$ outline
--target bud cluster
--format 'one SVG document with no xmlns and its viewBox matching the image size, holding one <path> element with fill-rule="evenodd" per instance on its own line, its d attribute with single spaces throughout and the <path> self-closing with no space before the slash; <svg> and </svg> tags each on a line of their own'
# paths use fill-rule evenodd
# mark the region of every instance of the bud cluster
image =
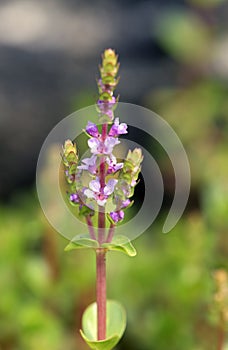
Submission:
<svg viewBox="0 0 228 350">
<path fill-rule="evenodd" d="M 118 80 L 117 76 L 119 68 L 118 57 L 112 49 L 107 49 L 102 56 L 102 63 L 100 67 L 100 78 L 98 81 L 99 98 L 97 102 L 97 105 L 100 116 L 102 117 L 101 120 L 112 121 L 114 117 L 114 113 L 113 112 L 115 108 L 117 103 L 117 99 L 112 95 L 118 83 L 119 78 Z"/>
</svg>

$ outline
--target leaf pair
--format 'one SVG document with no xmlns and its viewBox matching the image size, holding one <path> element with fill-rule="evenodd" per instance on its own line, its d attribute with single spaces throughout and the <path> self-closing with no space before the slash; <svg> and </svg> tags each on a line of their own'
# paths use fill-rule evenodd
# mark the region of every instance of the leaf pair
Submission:
<svg viewBox="0 0 228 350">
<path fill-rule="evenodd" d="M 114 236 L 112 242 L 108 243 L 103 243 L 100 247 L 98 241 L 91 239 L 89 235 L 87 234 L 81 234 L 83 235 L 78 235 L 73 238 L 67 246 L 66 245 L 65 251 L 69 251 L 77 249 L 84 249 L 88 248 L 92 249 L 105 248 L 108 250 L 113 251 L 119 251 L 131 257 L 135 256 L 137 254 L 135 249 L 128 237 L 121 235 Z"/>
<path fill-rule="evenodd" d="M 114 348 L 119 341 L 123 334 L 125 330 L 126 326 L 126 314 L 124 309 L 121 304 L 113 300 L 108 300 L 107 303 L 106 335 L 107 334 L 106 340 L 97 341 L 97 305 L 98 304 L 94 303 L 88 306 L 83 315 L 82 322 L 82 330 L 80 330 L 81 335 L 90 348 L 94 350 L 110 350 Z"/>
</svg>

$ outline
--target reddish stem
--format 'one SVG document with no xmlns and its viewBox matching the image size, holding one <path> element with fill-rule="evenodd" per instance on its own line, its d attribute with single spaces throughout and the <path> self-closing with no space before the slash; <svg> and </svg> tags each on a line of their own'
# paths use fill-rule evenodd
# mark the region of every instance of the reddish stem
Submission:
<svg viewBox="0 0 228 350">
<path fill-rule="evenodd" d="M 109 124 L 105 123 L 102 125 L 102 133 L 101 138 L 102 136 L 102 141 L 105 141 L 107 135 L 108 125 Z"/>
<path fill-rule="evenodd" d="M 108 234 L 106 241 L 108 243 L 110 243 L 111 242 L 114 235 L 115 227 L 116 226 L 112 223 L 111 222 Z"/>
<path fill-rule="evenodd" d="M 101 245 L 105 240 L 105 213 L 103 209 L 103 207 L 99 207 L 98 222 L 98 240 Z M 105 186 L 106 169 L 105 164 L 105 157 L 101 157 L 100 162 L 100 178 L 101 192 L 102 194 Z M 102 125 L 102 133 L 101 137 L 103 142 L 104 142 L 107 136 L 107 131 L 108 127 L 107 123 L 106 123 Z"/>
<path fill-rule="evenodd" d="M 98 241 L 101 246 L 102 242 L 103 244 L 105 240 L 105 212 L 103 212 L 103 207 L 99 207 L 98 222 Z"/>
<path fill-rule="evenodd" d="M 96 250 L 96 259 L 97 279 L 96 284 L 97 304 L 97 336 L 98 340 L 104 340 L 106 337 L 106 253 L 105 249 L 100 248 Z"/>
<path fill-rule="evenodd" d="M 91 218 L 91 216 L 86 216 L 86 221 L 87 223 L 90 236 L 92 239 L 96 240 L 96 237 L 95 232 Z"/>
<path fill-rule="evenodd" d="M 98 340 L 102 340 L 106 338 L 106 250 L 101 248 L 96 250 L 96 260 L 97 278 L 96 283 L 97 305 L 97 336 Z M 98 221 L 98 241 L 100 245 L 105 241 L 105 212 L 103 207 L 99 206 Z M 106 169 L 105 162 L 105 157 L 101 157 L 100 162 L 100 177 L 101 192 L 102 194 L 105 186 Z M 104 142 L 107 136 L 108 125 L 103 123 L 102 128 L 102 133 L 101 137 L 103 142 Z"/>
</svg>

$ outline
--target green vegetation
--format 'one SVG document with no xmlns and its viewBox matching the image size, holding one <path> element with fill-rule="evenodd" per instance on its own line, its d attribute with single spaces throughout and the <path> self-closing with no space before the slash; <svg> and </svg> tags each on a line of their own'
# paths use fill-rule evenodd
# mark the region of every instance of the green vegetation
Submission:
<svg viewBox="0 0 228 350">
<path fill-rule="evenodd" d="M 188 212 L 172 232 L 168 234 L 161 234 L 162 223 L 158 222 L 134 243 L 139 253 L 133 260 L 113 252 L 108 265 L 108 274 L 111 287 L 109 291 L 111 298 L 118 299 L 126 306 L 128 315 L 128 325 L 126 334 L 117 349 L 147 350 L 156 349 L 165 350 L 168 344 L 173 349 L 214 349 L 217 341 L 217 315 L 214 304 L 215 284 L 213 280 L 213 269 L 220 267 L 228 268 L 227 263 L 228 246 L 224 227 L 211 217 L 214 196 L 210 196 L 211 202 L 207 199 L 207 205 L 203 211 L 196 210 Z M 95 271 L 91 269 L 95 258 L 91 252 L 85 250 L 64 254 L 65 240 L 56 234 L 44 220 L 33 193 L 28 196 L 17 198 L 12 207 L 1 207 L 0 284 L 0 349 L 24 350 L 49 349 L 86 349 L 76 329 L 80 328 L 81 316 L 85 306 L 94 301 L 95 295 L 94 287 Z M 216 205 L 217 215 L 222 219 L 224 207 Z M 224 206 L 226 198 L 224 193 Z"/>
</svg>

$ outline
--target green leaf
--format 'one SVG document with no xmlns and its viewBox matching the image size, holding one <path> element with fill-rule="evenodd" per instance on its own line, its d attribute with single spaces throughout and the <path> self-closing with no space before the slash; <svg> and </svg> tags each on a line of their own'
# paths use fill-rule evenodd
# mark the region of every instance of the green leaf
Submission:
<svg viewBox="0 0 228 350">
<path fill-rule="evenodd" d="M 70 251 L 76 249 L 98 248 L 99 245 L 97 241 L 92 239 L 91 238 L 88 234 L 81 234 L 83 235 L 79 235 L 75 236 L 65 248 L 64 250 L 66 251 Z"/>
<path fill-rule="evenodd" d="M 126 326 L 126 314 L 124 309 L 121 304 L 113 300 L 107 300 L 107 312 L 106 331 L 107 339 L 98 341 L 97 338 L 97 305 L 98 304 L 94 303 L 88 306 L 83 315 L 82 322 L 82 326 L 83 330 L 80 330 L 81 335 L 91 349 L 96 350 L 109 350 L 113 349 L 118 342 L 122 336 L 125 330 Z"/>
<path fill-rule="evenodd" d="M 115 235 L 111 243 L 103 243 L 102 246 L 103 247 L 113 251 L 118 251 L 122 252 L 131 257 L 135 256 L 137 254 L 136 250 L 133 245 L 130 241 L 128 237 L 121 235 L 117 235 L 116 237 Z"/>
</svg>

